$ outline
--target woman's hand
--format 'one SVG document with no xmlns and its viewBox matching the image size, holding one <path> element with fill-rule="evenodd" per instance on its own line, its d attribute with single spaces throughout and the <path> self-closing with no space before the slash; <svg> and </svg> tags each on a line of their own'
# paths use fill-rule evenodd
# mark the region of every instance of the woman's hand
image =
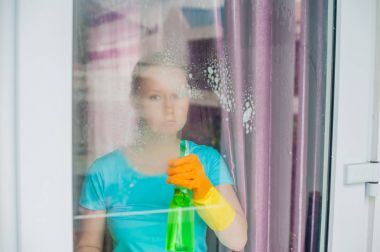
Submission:
<svg viewBox="0 0 380 252">
<path fill-rule="evenodd" d="M 196 200 L 204 199 L 209 191 L 213 186 L 205 173 L 202 165 L 196 154 L 190 154 L 186 156 L 181 158 L 171 160 L 168 162 L 169 166 L 167 173 L 169 177 L 168 177 L 167 181 L 168 183 L 184 187 L 193 190 L 193 198 Z"/>
<path fill-rule="evenodd" d="M 197 207 L 197 211 L 200 216 L 210 228 L 214 230 L 218 238 L 224 245 L 233 250 L 240 251 L 245 245 L 247 241 L 247 223 L 242 209 L 235 193 L 231 185 L 221 185 L 214 187 L 206 175 L 200 161 L 196 155 L 190 153 L 190 155 L 177 159 L 169 161 L 169 168 L 167 172 L 169 176 L 167 180 L 168 183 L 192 189 L 194 202 Z M 205 208 L 201 206 L 210 206 Z"/>
</svg>

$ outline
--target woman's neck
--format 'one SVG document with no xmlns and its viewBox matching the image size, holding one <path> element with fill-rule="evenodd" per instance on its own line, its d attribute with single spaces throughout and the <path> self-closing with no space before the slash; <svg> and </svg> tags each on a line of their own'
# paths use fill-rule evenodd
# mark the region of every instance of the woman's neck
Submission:
<svg viewBox="0 0 380 252">
<path fill-rule="evenodd" d="M 178 148 L 180 141 L 180 139 L 176 136 L 178 135 L 166 135 L 148 134 L 144 134 L 146 135 L 141 135 L 135 142 L 132 146 L 139 149 L 143 151 L 162 150 L 172 150 Z"/>
</svg>

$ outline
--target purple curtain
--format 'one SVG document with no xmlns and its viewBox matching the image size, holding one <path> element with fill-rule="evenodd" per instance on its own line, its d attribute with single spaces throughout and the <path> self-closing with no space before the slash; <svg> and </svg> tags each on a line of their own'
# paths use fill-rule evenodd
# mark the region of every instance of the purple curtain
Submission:
<svg viewBox="0 0 380 252">
<path fill-rule="evenodd" d="M 270 112 L 271 40 L 271 6 L 269 1 L 256 1 L 251 4 L 245 1 L 226 1 L 226 40 L 230 48 L 232 73 L 236 96 L 237 110 L 232 116 L 234 120 L 230 120 L 228 125 L 223 128 L 222 146 L 226 147 L 231 159 L 230 164 L 235 174 L 238 194 L 248 221 L 248 234 L 249 240 L 244 251 L 265 251 L 269 241 L 269 189 L 270 135 Z M 255 112 L 254 130 L 247 136 L 242 125 L 243 119 L 242 109 L 244 96 L 243 92 L 249 85 L 254 99 Z"/>
<path fill-rule="evenodd" d="M 249 239 L 244 251 L 317 251 L 319 239 L 322 180 L 321 173 L 323 156 L 324 110 L 325 95 L 326 25 L 327 1 L 255 0 L 253 1 L 226 1 L 225 47 L 227 47 L 232 74 L 237 109 L 232 112 L 223 112 L 222 118 L 227 118 L 232 120 L 222 120 L 222 148 L 236 180 L 238 195 L 248 220 Z M 253 123 L 253 130 L 247 132 L 244 124 L 246 110 L 247 94 L 253 97 L 254 112 Z M 221 243 L 218 251 L 228 251 Z"/>
</svg>

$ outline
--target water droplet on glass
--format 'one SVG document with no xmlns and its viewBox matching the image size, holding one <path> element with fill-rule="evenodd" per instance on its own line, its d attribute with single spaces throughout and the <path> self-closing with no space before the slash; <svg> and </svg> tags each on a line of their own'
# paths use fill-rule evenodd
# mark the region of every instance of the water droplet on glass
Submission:
<svg viewBox="0 0 380 252">
<path fill-rule="evenodd" d="M 208 67 L 208 71 L 211 75 L 213 72 L 213 71 L 212 67 Z"/>
</svg>

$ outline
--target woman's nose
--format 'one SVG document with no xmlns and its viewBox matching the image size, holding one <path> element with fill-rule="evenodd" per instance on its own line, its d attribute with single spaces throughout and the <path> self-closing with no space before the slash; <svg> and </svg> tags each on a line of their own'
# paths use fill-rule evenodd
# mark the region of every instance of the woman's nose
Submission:
<svg viewBox="0 0 380 252">
<path fill-rule="evenodd" d="M 175 99 L 172 97 L 166 97 L 165 100 L 164 104 L 165 108 L 165 111 L 168 112 L 172 112 L 174 111 L 175 103 Z"/>
</svg>

